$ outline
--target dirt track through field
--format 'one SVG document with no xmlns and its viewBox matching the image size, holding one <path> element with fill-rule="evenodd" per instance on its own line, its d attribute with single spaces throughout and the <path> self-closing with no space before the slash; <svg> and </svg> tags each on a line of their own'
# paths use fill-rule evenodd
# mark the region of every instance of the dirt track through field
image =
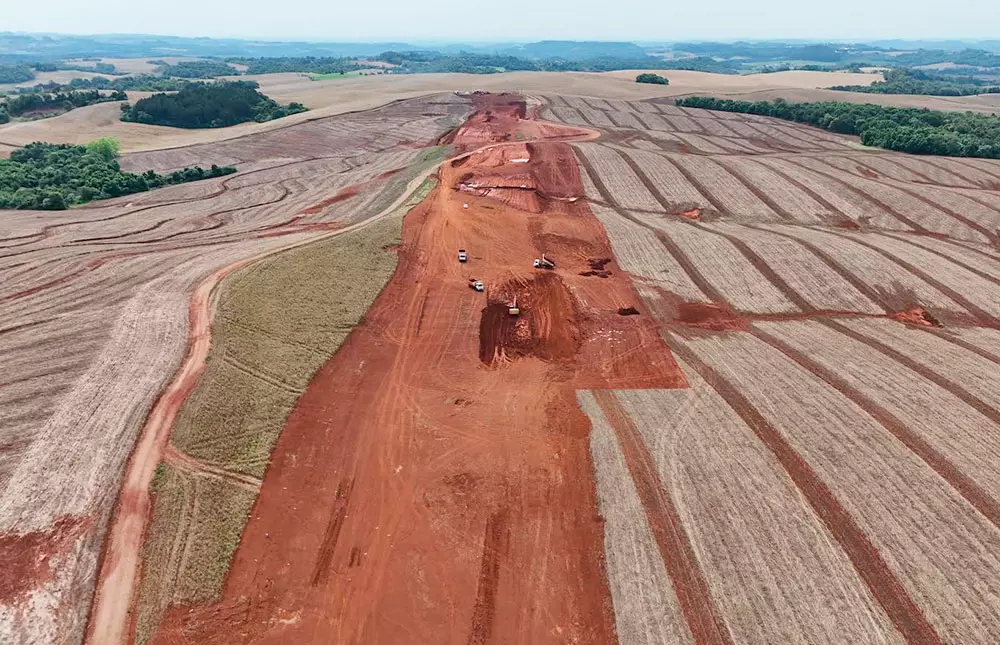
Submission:
<svg viewBox="0 0 1000 645">
<path fill-rule="evenodd" d="M 397 273 L 336 355 L 316 375 L 285 424 L 218 604 L 169 611 L 153 643 L 321 642 L 354 643 L 393 642 L 476 643 L 497 642 L 612 643 L 615 639 L 588 448 L 589 421 L 576 405 L 576 388 L 664 388 L 684 386 L 684 379 L 648 315 L 619 315 L 619 309 L 642 308 L 628 278 L 614 263 L 603 229 L 582 200 L 576 164 L 570 146 L 555 141 L 591 138 L 593 133 L 514 118 L 525 110 L 514 97 L 492 97 L 456 135 L 454 146 L 484 149 L 440 168 L 440 188 L 406 216 Z M 472 173 L 490 177 L 527 172 L 534 176 L 541 213 L 520 210 L 506 203 L 506 192 L 483 198 L 456 189 Z M 556 271 L 532 269 L 532 259 L 544 253 L 558 260 Z M 485 294 L 468 288 L 472 276 L 486 283 Z M 516 298 L 522 314 L 514 319 L 506 311 Z M 457 262 L 457 249 L 468 249 L 469 263 Z"/>
<path fill-rule="evenodd" d="M 258 256 L 234 263 L 212 274 L 198 286 L 189 303 L 189 340 L 187 354 L 183 364 L 168 387 L 158 398 L 147 418 L 138 442 L 130 458 L 118 497 L 118 504 L 107 534 L 98 581 L 87 631 L 87 640 L 91 643 L 122 643 L 128 641 L 129 619 L 145 527 L 150 511 L 149 488 L 156 468 L 166 449 L 171 425 L 185 397 L 194 388 L 203 369 L 210 343 L 211 297 L 214 288 L 227 275 L 264 257 Z M 412 181 L 408 189 L 390 206 L 378 215 L 359 224 L 341 228 L 328 235 L 343 234 L 369 224 L 396 210 L 432 171 L 428 171 Z M 279 250 L 301 246 L 301 240 Z"/>
</svg>

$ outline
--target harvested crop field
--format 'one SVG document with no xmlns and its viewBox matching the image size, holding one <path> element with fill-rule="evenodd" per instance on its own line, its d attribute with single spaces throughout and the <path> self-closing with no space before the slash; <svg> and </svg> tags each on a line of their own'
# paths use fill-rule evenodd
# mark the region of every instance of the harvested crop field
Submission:
<svg viewBox="0 0 1000 645">
<path fill-rule="evenodd" d="M 1000 377 L 1000 355 L 973 339 L 993 339 L 1000 325 L 999 209 L 996 161 L 919 157 L 851 149 L 848 141 L 810 128 L 758 117 L 679 108 L 656 101 L 608 103 L 554 95 L 541 110 L 541 116 L 602 129 L 600 140 L 574 144 L 584 173 L 585 194 L 685 376 L 687 388 L 664 390 L 627 389 L 579 393 L 581 405 L 593 422 L 591 448 L 605 533 L 607 566 L 620 642 L 767 643 L 986 643 L 1000 638 L 994 595 L 1000 590 L 1000 483 L 996 463 L 1000 408 L 994 385 Z M 673 588 L 657 586 L 666 574 Z M 647 555 L 657 546 L 662 560 Z"/>
<path fill-rule="evenodd" d="M 132 579 L 137 549 L 145 519 L 141 503 L 163 444 L 154 431 L 137 444 L 143 424 L 169 430 L 172 404 L 181 400 L 200 372 L 197 353 L 207 351 L 208 337 L 197 325 L 207 325 L 209 300 L 215 282 L 253 258 L 357 228 L 372 218 L 392 211 L 446 153 L 436 140 L 463 121 L 472 108 L 468 101 L 451 94 L 398 103 L 379 110 L 377 120 L 349 115 L 316 122 L 304 138 L 291 127 L 282 132 L 291 140 L 324 144 L 315 148 L 289 149 L 276 159 L 254 139 L 230 144 L 227 157 L 238 156 L 239 173 L 203 183 L 177 186 L 61 212 L 4 211 L 0 258 L 0 351 L 6 374 L 0 388 L 3 451 L 0 460 L 0 524 L 4 562 L 24 562 L 9 593 L 0 598 L 0 635 L 16 642 L 52 642 L 58 635 L 78 642 L 82 639 L 102 549 L 102 543 L 128 462 L 130 477 L 116 518 L 129 529 L 111 532 L 125 552 L 104 558 L 115 600 L 127 612 Z M 206 166 L 217 161 L 211 147 L 191 152 L 180 149 L 170 153 Z M 266 457 L 247 455 L 245 468 L 255 468 L 258 477 Z M 147 161 L 125 157 L 123 166 Z M 45 566 L 27 565 L 44 556 Z M 232 463 L 211 464 L 226 471 Z M 267 439 L 256 450 L 266 452 Z"/>
<path fill-rule="evenodd" d="M 15 599 L 63 589 L 64 605 L 31 625 L 83 626 L 67 594 L 91 592 L 100 542 L 128 454 L 104 447 L 96 464 L 70 414 L 102 391 L 119 392 L 120 413 L 95 407 L 88 432 L 107 446 L 132 445 L 146 418 L 109 531 L 89 633 L 92 643 L 480 643 L 817 644 L 988 643 L 1000 641 L 1000 395 L 1000 162 L 863 151 L 845 137 L 761 117 L 681 108 L 656 97 L 479 94 L 439 95 L 221 142 L 133 154 L 123 163 L 168 170 L 214 154 L 243 173 L 49 217 L 87 216 L 86 223 L 41 223 L 39 214 L 10 213 L 19 231 L 6 239 L 12 318 L 0 338 L 19 379 L 0 388 L 20 422 L 0 460 L 0 475 L 45 503 L 0 505 L 16 523 L 47 513 L 0 544 L 21 557 Z M 445 151 L 429 143 L 448 144 L 452 157 L 438 165 L 436 188 L 398 208 Z M 325 235 L 335 236 L 245 265 L 249 259 Z M 59 435 L 78 449 L 53 461 L 50 447 Z M 101 473 L 103 484 L 70 487 L 79 472 Z M 26 608 L 15 603 L 10 625 L 25 631 Z M 45 409 L 18 387 L 47 392 Z"/>
</svg>

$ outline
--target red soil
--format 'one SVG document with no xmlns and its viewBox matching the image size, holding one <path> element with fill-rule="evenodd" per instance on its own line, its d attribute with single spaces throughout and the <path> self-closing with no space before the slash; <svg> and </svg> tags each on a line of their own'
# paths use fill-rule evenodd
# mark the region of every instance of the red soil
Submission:
<svg viewBox="0 0 1000 645">
<path fill-rule="evenodd" d="M 700 208 L 694 208 L 677 214 L 679 217 L 695 221 L 699 221 L 702 219 L 701 214 L 702 212 Z"/>
<path fill-rule="evenodd" d="M 603 566 L 602 524 L 597 514 L 588 445 L 589 422 L 575 404 L 576 388 L 679 387 L 685 380 L 648 315 L 620 317 L 617 310 L 638 300 L 623 272 L 599 281 L 575 275 L 587 266 L 581 247 L 598 249 L 589 257 L 612 256 L 602 228 L 583 203 L 547 202 L 543 214 L 526 213 L 452 190 L 482 155 L 474 155 L 459 169 L 441 166 L 441 186 L 405 218 L 398 271 L 339 352 L 316 375 L 286 422 L 218 604 L 171 609 L 153 643 L 521 643 L 614 643 L 613 619 Z M 516 118 L 516 102 L 478 97 L 487 107 L 456 134 L 457 147 L 504 137 L 505 133 L 546 130 Z M 568 145 L 544 144 L 538 157 L 559 165 L 557 173 L 528 164 L 540 185 L 571 174 L 576 162 Z M 560 266 L 554 273 L 530 267 L 541 237 Z M 469 270 L 488 285 L 485 296 L 467 288 Z M 522 315 L 512 322 L 505 308 L 516 292 Z M 546 189 L 579 195 L 579 177 L 573 186 L 551 185 Z M 469 249 L 469 267 L 456 262 L 457 248 Z M 481 360 L 483 346 L 502 359 Z"/>
<path fill-rule="evenodd" d="M 334 195 L 302 210 L 299 214 L 303 215 L 316 214 L 321 212 L 332 204 L 344 201 L 358 194 L 361 185 L 353 185 L 343 189 Z"/>
<path fill-rule="evenodd" d="M 923 308 L 918 306 L 914 306 L 904 310 L 891 312 L 887 316 L 902 323 L 927 327 L 942 327 L 941 323 Z"/>
<path fill-rule="evenodd" d="M 35 531 L 20 535 L 0 535 L 0 603 L 10 606 L 41 586 L 53 577 L 52 560 L 74 543 L 77 537 L 89 528 L 92 523 L 90 519 L 78 517 L 64 517 L 55 521 L 51 529 L 44 531 Z"/>
</svg>

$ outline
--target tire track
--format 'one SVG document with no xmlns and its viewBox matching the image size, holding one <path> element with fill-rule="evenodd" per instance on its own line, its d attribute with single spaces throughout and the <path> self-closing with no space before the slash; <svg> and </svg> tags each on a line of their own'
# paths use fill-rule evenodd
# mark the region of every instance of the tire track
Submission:
<svg viewBox="0 0 1000 645">
<path fill-rule="evenodd" d="M 766 419 L 737 388 L 723 378 L 691 349 L 668 334 L 665 339 L 670 349 L 701 376 L 732 408 L 776 458 L 827 529 L 844 551 L 860 576 L 908 644 L 937 645 L 943 641 L 915 603 L 889 569 L 878 550 L 857 524 L 853 518 L 809 464 Z M 751 332 L 760 339 L 758 329 Z"/>
<path fill-rule="evenodd" d="M 338 486 L 330 513 L 328 522 L 320 548 L 311 580 L 311 585 L 315 586 L 326 583 L 329 577 L 331 563 L 346 515 L 354 482 L 354 478 L 342 480 Z"/>
<path fill-rule="evenodd" d="M 595 390 L 593 395 L 616 435 L 643 506 L 662 559 L 671 580 L 679 605 L 691 632 L 695 645 L 733 645 L 733 640 L 712 600 L 704 575 L 685 530 L 678 511 L 668 491 L 663 487 L 650 454 L 636 428 L 611 391 Z"/>
<path fill-rule="evenodd" d="M 506 552 L 510 539 L 509 514 L 507 507 L 503 507 L 491 514 L 487 520 L 485 527 L 480 571 L 478 581 L 476 598 L 467 645 L 485 645 L 490 642 L 496 613 L 496 600 L 500 574 L 500 557 Z"/>
</svg>

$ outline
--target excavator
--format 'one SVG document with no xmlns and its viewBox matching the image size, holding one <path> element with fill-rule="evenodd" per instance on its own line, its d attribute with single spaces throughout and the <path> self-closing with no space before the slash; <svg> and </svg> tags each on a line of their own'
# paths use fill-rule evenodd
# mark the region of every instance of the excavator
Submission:
<svg viewBox="0 0 1000 645">
<path fill-rule="evenodd" d="M 519 316 L 520 310 L 517 305 L 517 299 L 515 295 L 512 304 L 508 308 L 508 314 L 511 316 Z"/>
</svg>

